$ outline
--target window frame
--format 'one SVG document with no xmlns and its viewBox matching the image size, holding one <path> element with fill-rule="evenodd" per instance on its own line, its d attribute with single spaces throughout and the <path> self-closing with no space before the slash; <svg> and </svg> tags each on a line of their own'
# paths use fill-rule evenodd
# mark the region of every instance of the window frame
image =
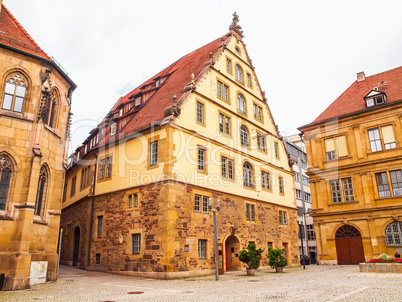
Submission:
<svg viewBox="0 0 402 302">
<path fill-rule="evenodd" d="M 237 108 L 237 112 L 242 115 L 247 117 L 247 101 L 245 97 L 241 92 L 237 92 L 236 95 Z M 240 100 L 242 100 L 243 104 L 243 106 L 240 106 Z M 244 109 L 244 111 L 241 110 Z"/>
<path fill-rule="evenodd" d="M 196 123 L 204 127 L 205 127 L 206 123 L 205 118 L 206 120 L 205 111 L 206 113 L 205 106 L 205 102 L 201 101 L 197 99 L 196 102 Z M 201 111 L 200 113 L 199 106 L 200 104 L 201 106 Z M 200 116 L 202 120 L 201 121 L 199 120 Z"/>
<path fill-rule="evenodd" d="M 253 87 L 252 82 L 252 77 L 250 73 L 248 72 L 246 72 L 246 79 L 247 85 L 250 89 L 251 88 Z"/>
<path fill-rule="evenodd" d="M 235 66 L 235 78 L 236 82 L 244 86 L 244 71 L 240 64 L 236 63 Z"/>
<path fill-rule="evenodd" d="M 240 137 L 240 145 L 243 147 L 250 149 L 250 137 L 248 129 L 245 125 L 241 125 L 239 129 Z"/>
<path fill-rule="evenodd" d="M 263 107 L 259 105 L 255 102 L 253 102 L 253 113 L 254 119 L 262 123 L 264 123 L 264 120 Z"/>
<path fill-rule="evenodd" d="M 285 194 L 284 181 L 284 177 L 280 175 L 278 177 L 278 182 L 279 194 L 282 196 L 286 195 Z"/>
<path fill-rule="evenodd" d="M 351 176 L 350 177 L 346 177 L 328 180 L 330 196 L 331 204 L 347 204 L 353 202 L 355 202 L 355 195 L 353 185 L 353 180 Z M 350 179 L 350 183 L 349 182 L 348 186 L 350 185 L 350 187 L 346 188 L 345 185 L 345 181 L 349 180 Z M 345 196 L 350 196 L 353 198 L 347 201 Z M 350 193 L 345 193 L 348 192 Z"/>
<path fill-rule="evenodd" d="M 342 134 L 334 136 L 331 137 L 327 137 L 323 139 L 324 144 L 325 156 L 326 160 L 329 161 L 341 159 L 349 157 L 349 151 L 347 138 L 347 134 Z M 346 154 L 347 155 L 344 155 L 340 156 L 340 152 L 341 148 L 339 148 L 340 143 L 338 142 L 342 139 L 344 139 Z M 331 140 L 334 147 L 334 150 L 327 151 L 327 141 L 330 142 Z"/>
<path fill-rule="evenodd" d="M 103 237 L 102 234 L 103 236 L 103 215 L 98 215 L 97 218 L 97 237 L 95 238 L 99 239 Z"/>
<path fill-rule="evenodd" d="M 207 260 L 207 240 L 205 239 L 198 239 L 198 259 L 201 260 Z"/>
<path fill-rule="evenodd" d="M 221 155 L 221 177 L 231 181 L 234 181 L 235 176 L 234 169 L 234 159 L 226 155 L 222 154 Z M 231 170 L 230 167 L 229 162 L 231 162 Z M 225 169 L 225 174 L 224 172 Z M 225 160 L 225 164 L 224 162 Z M 231 174 L 231 178 L 230 176 Z"/>
<path fill-rule="evenodd" d="M 243 170 L 243 187 L 247 189 L 255 189 L 254 180 L 254 169 L 252 164 L 247 161 L 245 162 L 244 162 L 242 166 Z M 248 171 L 246 171 L 246 165 L 250 168 L 247 168 Z"/>
<path fill-rule="evenodd" d="M 268 170 L 261 169 L 261 186 L 262 190 L 272 192 L 272 185 L 271 172 L 267 171 Z"/>
<path fill-rule="evenodd" d="M 29 96 L 30 83 L 28 78 L 23 72 L 14 70 L 5 76 L 3 82 L 2 96 L 3 96 L 1 104 L 1 110 L 5 110 L 9 112 L 14 112 L 20 114 L 25 111 L 27 101 L 26 101 Z M 20 108 L 21 106 L 21 111 L 15 110 L 16 106 L 16 102 L 17 98 L 22 98 Z M 9 108 L 5 107 L 6 96 L 11 96 L 11 100 Z M 17 91 L 18 87 L 24 87 L 23 96 L 17 95 Z M 13 85 L 13 92 L 7 91 L 7 84 Z M 23 83 L 23 86 L 18 84 Z"/>
<path fill-rule="evenodd" d="M 257 147 L 260 152 L 267 153 L 267 149 L 266 138 L 267 135 L 262 133 L 258 131 L 256 131 L 257 133 Z"/>
<path fill-rule="evenodd" d="M 222 111 L 218 110 L 218 118 L 219 132 L 224 135 L 230 137 L 232 137 L 232 119 L 230 115 L 225 113 Z"/>
<path fill-rule="evenodd" d="M 275 141 L 274 142 L 274 150 L 275 158 L 279 160 L 280 159 L 279 148 L 279 143 Z"/>
<path fill-rule="evenodd" d="M 402 246 L 402 221 L 393 221 L 387 225 L 385 229 L 384 234 L 386 246 L 394 247 L 397 246 Z M 393 226 L 396 225 L 396 227 Z"/>
<path fill-rule="evenodd" d="M 232 59 L 231 59 L 228 57 L 226 57 L 226 72 L 231 75 L 233 75 L 233 70 Z"/>
<path fill-rule="evenodd" d="M 369 146 L 371 153 L 395 149 L 397 148 L 397 144 L 396 141 L 394 128 L 392 124 L 386 124 L 388 125 L 383 125 L 372 128 L 367 129 L 368 141 Z M 391 129 L 394 141 L 386 144 L 384 139 L 383 128 L 387 128 L 385 127 L 390 127 Z M 373 141 L 370 136 L 370 132 L 374 131 L 377 130 L 378 132 L 378 139 L 374 137 Z M 375 143 L 376 149 L 377 150 L 373 150 L 373 147 L 372 142 L 378 142 L 379 142 L 379 146 Z M 387 145 L 391 145 L 388 148 Z M 378 147 L 382 148 L 378 150 Z"/>
<path fill-rule="evenodd" d="M 197 145 L 197 171 L 198 173 L 207 174 L 208 172 L 208 166 L 207 149 L 205 146 Z M 202 159 L 201 157 L 202 154 Z"/>
<path fill-rule="evenodd" d="M 154 167 L 158 166 L 158 160 L 159 144 L 157 139 L 149 142 L 149 165 L 150 167 Z"/>
<path fill-rule="evenodd" d="M 230 105 L 231 104 L 230 97 L 230 85 L 228 84 L 224 81 L 219 78 L 217 78 L 217 98 L 221 100 Z"/>
<path fill-rule="evenodd" d="M 131 254 L 134 255 L 140 255 L 141 253 L 141 233 L 132 233 L 131 236 L 132 245 L 131 250 Z"/>
</svg>

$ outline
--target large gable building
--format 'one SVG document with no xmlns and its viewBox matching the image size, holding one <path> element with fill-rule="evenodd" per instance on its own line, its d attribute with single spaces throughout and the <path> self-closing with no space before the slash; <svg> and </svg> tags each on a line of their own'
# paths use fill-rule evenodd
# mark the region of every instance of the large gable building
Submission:
<svg viewBox="0 0 402 302">
<path fill-rule="evenodd" d="M 39 282 L 57 279 L 57 247 L 65 169 L 67 165 L 68 129 L 70 117 L 71 96 L 76 86 L 58 64 L 40 48 L 20 24 L 2 4 L 0 10 L 0 182 L 0 290 L 12 290 L 26 288 Z"/>
<path fill-rule="evenodd" d="M 298 128 L 304 133 L 309 165 L 308 173 L 310 177 L 314 223 L 317 237 L 318 259 L 321 264 L 356 264 L 383 253 L 394 255 L 396 250 L 402 250 L 402 84 L 402 66 L 394 69 L 367 77 L 363 72 L 358 73 L 356 81 L 347 89 L 322 113 L 312 123 Z"/>
<path fill-rule="evenodd" d="M 267 251 L 268 246 L 285 247 L 290 264 L 298 264 L 297 223 L 293 176 L 282 139 L 279 135 L 263 92 L 260 86 L 243 41 L 243 35 L 235 14 L 229 33 L 186 55 L 120 99 L 104 119 L 75 152 L 67 174 L 62 215 L 63 238 L 61 259 L 63 263 L 99 270 L 164 278 L 211 273 L 215 266 L 214 259 L 213 222 L 209 206 L 220 209 L 217 220 L 217 229 L 220 271 L 239 270 L 243 267 L 238 258 L 239 251 L 251 242 Z"/>
</svg>

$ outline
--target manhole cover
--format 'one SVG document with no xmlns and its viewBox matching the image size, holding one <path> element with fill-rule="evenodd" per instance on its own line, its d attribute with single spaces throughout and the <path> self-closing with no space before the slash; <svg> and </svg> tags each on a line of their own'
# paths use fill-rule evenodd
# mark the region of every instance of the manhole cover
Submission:
<svg viewBox="0 0 402 302">
<path fill-rule="evenodd" d="M 139 291 L 133 291 L 131 292 L 126 293 L 128 294 L 142 294 L 145 292 Z"/>
</svg>

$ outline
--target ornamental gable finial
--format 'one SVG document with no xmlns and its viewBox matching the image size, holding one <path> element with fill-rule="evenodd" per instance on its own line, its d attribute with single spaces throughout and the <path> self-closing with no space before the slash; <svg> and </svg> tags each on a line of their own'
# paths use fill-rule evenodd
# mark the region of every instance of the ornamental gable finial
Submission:
<svg viewBox="0 0 402 302">
<path fill-rule="evenodd" d="M 240 37 L 240 39 L 244 37 L 243 33 L 242 28 L 238 23 L 239 21 L 239 17 L 235 11 L 233 14 L 233 17 L 231 25 L 229 26 L 229 30 L 235 33 L 236 34 Z"/>
</svg>

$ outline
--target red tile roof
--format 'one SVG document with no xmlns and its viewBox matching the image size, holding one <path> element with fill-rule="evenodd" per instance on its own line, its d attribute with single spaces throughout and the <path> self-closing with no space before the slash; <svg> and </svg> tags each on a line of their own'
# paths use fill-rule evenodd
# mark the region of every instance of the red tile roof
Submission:
<svg viewBox="0 0 402 302">
<path fill-rule="evenodd" d="M 367 110 L 364 98 L 374 87 L 378 87 L 382 81 L 387 83 L 387 86 L 379 87 L 379 91 L 383 91 L 387 95 L 386 103 L 388 104 L 402 100 L 402 66 L 394 69 L 367 77 L 363 81 L 359 82 L 356 81 L 347 89 L 325 110 L 310 124 L 300 127 L 303 128 L 312 124 L 318 123 L 339 117 Z"/>
<path fill-rule="evenodd" d="M 184 88 L 191 80 L 191 74 L 194 73 L 196 82 L 206 65 L 206 62 L 210 60 L 210 53 L 215 55 L 222 45 L 222 38 L 225 39 L 229 36 L 225 35 L 198 49 L 188 54 L 172 64 L 148 80 L 120 99 L 110 112 L 116 111 L 123 104 L 132 101 L 129 97 L 133 96 L 142 91 L 141 87 L 154 83 L 154 79 L 161 77 L 168 76 L 165 82 L 163 82 L 156 92 L 143 106 L 140 110 L 133 114 L 131 119 L 123 129 L 119 129 L 117 134 L 113 137 L 109 137 L 109 132 L 99 144 L 104 145 L 110 140 L 114 140 L 148 127 L 153 123 L 162 121 L 164 118 L 164 112 L 165 108 L 172 105 L 173 101 L 173 96 L 176 95 L 178 102 L 180 106 L 180 99 L 184 93 Z"/>
<path fill-rule="evenodd" d="M 2 6 L 0 16 L 0 44 L 10 46 L 17 49 L 37 56 L 45 59 L 53 61 L 51 57 L 46 54 L 26 31 L 22 26 L 8 10 L 3 4 Z"/>
</svg>

